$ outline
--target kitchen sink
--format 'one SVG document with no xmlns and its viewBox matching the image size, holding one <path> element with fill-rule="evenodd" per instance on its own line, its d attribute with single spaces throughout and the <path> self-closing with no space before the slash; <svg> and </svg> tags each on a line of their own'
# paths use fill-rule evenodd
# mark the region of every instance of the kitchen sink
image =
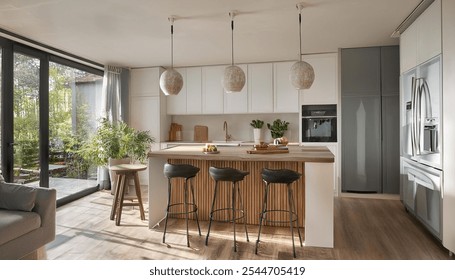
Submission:
<svg viewBox="0 0 455 280">
<path fill-rule="evenodd" d="M 211 143 L 216 145 L 219 146 L 240 146 L 240 145 L 243 141 L 225 140 L 212 140 Z"/>
</svg>

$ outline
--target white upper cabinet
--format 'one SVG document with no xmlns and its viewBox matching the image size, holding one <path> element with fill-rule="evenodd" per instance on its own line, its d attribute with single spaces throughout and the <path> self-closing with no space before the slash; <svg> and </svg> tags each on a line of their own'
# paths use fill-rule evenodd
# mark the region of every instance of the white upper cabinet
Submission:
<svg viewBox="0 0 455 280">
<path fill-rule="evenodd" d="M 186 69 L 186 110 L 186 114 L 202 114 L 202 71 L 201 67 L 191 67 Z"/>
<path fill-rule="evenodd" d="M 160 74 L 162 73 L 163 69 L 159 67 L 153 67 L 155 68 L 132 69 L 130 76 L 130 96 L 158 96 L 161 94 L 160 85 L 159 87 Z"/>
<path fill-rule="evenodd" d="M 249 113 L 266 113 L 273 112 L 273 63 L 260 63 L 258 64 L 252 64 L 248 65 L 248 97 Z"/>
<path fill-rule="evenodd" d="M 300 100 L 301 104 L 338 104 L 338 53 L 328 53 L 326 54 L 305 55 L 302 59 L 313 67 L 315 74 L 315 79 L 310 89 L 300 90 Z"/>
<path fill-rule="evenodd" d="M 299 113 L 299 95 L 298 90 L 293 87 L 290 81 L 290 70 L 292 66 L 295 62 L 279 62 L 274 64 L 274 112 L 281 113 Z"/>
<path fill-rule="evenodd" d="M 170 96 L 166 97 L 167 103 L 167 115 L 227 114 L 264 113 L 298 113 L 299 109 L 299 93 L 292 85 L 289 78 L 290 69 L 294 62 L 275 62 L 273 63 L 261 63 L 238 65 L 244 70 L 246 78 L 246 82 L 244 87 L 241 92 L 235 93 L 226 93 L 223 88 L 222 81 L 226 65 L 180 68 L 176 68 L 182 75 L 184 82 L 181 92 L 176 96 Z M 328 68 L 328 62 L 322 62 L 322 67 Z"/>
<path fill-rule="evenodd" d="M 224 72 L 225 66 L 209 66 L 205 67 L 202 67 L 202 114 L 224 114 L 224 90 L 221 82 Z"/>
<path fill-rule="evenodd" d="M 412 25 L 408 27 L 400 37 L 400 72 L 402 73 L 424 62 L 441 53 L 442 48 L 441 46 L 442 42 L 441 9 L 441 0 L 436 0 L 418 17 Z"/>
<path fill-rule="evenodd" d="M 187 112 L 187 94 L 186 90 L 187 86 L 187 82 L 186 75 L 187 69 L 183 68 L 175 68 L 175 70 L 179 72 L 182 76 L 183 80 L 183 86 L 181 90 L 178 95 L 174 95 L 166 96 L 167 106 L 167 114 L 173 115 L 177 115 L 186 114 Z"/>
<path fill-rule="evenodd" d="M 418 34 L 418 51 L 417 64 L 420 64 L 441 53 L 442 48 L 441 45 L 442 41 L 441 10 L 441 0 L 438 0 L 428 7 L 424 13 L 420 16 L 419 25 L 420 32 Z"/>
<path fill-rule="evenodd" d="M 415 21 L 414 24 L 408 27 L 404 33 L 400 37 L 400 72 L 402 73 L 416 66 L 417 64 L 417 25 Z"/>
<path fill-rule="evenodd" d="M 228 93 L 224 92 L 224 114 L 241 113 L 248 113 L 248 65 L 236 65 L 244 71 L 246 79 L 246 81 L 242 91 L 233 93 Z M 224 68 L 223 71 L 224 74 Z"/>
</svg>

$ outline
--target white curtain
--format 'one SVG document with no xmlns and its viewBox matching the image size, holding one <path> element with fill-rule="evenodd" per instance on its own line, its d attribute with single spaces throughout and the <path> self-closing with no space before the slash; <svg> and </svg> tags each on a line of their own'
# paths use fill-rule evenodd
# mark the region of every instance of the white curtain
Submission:
<svg viewBox="0 0 455 280">
<path fill-rule="evenodd" d="M 110 66 L 105 66 L 103 82 L 102 97 L 102 117 L 107 118 L 110 122 L 115 123 L 119 121 L 123 120 L 122 112 L 121 91 L 121 76 L 122 68 L 118 67 Z"/>
<path fill-rule="evenodd" d="M 122 111 L 122 107 L 121 78 L 122 68 L 111 66 L 105 66 L 104 71 L 103 85 L 102 92 L 102 100 L 101 117 L 108 119 L 112 123 L 116 123 L 123 120 Z M 109 189 L 110 187 L 109 173 L 107 167 L 100 166 L 98 169 L 98 183 L 100 189 Z"/>
</svg>

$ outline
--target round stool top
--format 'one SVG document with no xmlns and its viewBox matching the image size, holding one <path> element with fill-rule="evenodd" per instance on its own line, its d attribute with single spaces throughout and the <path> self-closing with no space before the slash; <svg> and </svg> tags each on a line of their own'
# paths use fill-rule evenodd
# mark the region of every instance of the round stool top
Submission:
<svg viewBox="0 0 455 280">
<path fill-rule="evenodd" d="M 249 174 L 249 172 L 236 169 L 232 168 L 225 168 L 209 167 L 209 172 L 212 178 L 216 181 L 226 181 L 235 182 L 243 180 L 245 176 Z"/>
<path fill-rule="evenodd" d="M 142 164 L 120 164 L 109 167 L 110 171 L 111 170 L 118 173 L 120 172 L 124 173 L 131 172 L 143 171 L 143 170 L 147 169 L 147 166 Z"/>
<path fill-rule="evenodd" d="M 164 171 L 163 169 L 164 175 L 168 178 L 175 178 L 179 177 L 184 178 L 191 178 L 196 176 L 196 175 L 200 170 L 200 168 L 187 164 L 173 164 L 165 163 L 164 166 Z"/>
<path fill-rule="evenodd" d="M 283 183 L 288 184 L 293 182 L 299 179 L 299 178 L 303 175 L 299 173 L 292 170 L 286 169 L 270 169 L 264 168 L 262 171 L 262 176 L 263 180 L 269 183 Z"/>
</svg>

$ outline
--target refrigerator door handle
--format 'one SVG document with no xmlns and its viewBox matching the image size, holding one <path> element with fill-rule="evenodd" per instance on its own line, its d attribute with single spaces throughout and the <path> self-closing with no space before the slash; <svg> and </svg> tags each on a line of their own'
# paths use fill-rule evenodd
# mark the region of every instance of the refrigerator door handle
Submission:
<svg viewBox="0 0 455 280">
<path fill-rule="evenodd" d="M 415 77 L 412 77 L 411 96 L 411 131 L 410 135 L 411 141 L 411 156 L 415 156 L 415 108 L 415 93 L 416 81 Z"/>
<path fill-rule="evenodd" d="M 415 156 L 420 154 L 420 144 L 419 121 L 419 116 L 420 100 L 419 79 L 413 77 L 412 80 L 412 131 L 411 135 L 412 145 L 412 156 Z"/>
</svg>

